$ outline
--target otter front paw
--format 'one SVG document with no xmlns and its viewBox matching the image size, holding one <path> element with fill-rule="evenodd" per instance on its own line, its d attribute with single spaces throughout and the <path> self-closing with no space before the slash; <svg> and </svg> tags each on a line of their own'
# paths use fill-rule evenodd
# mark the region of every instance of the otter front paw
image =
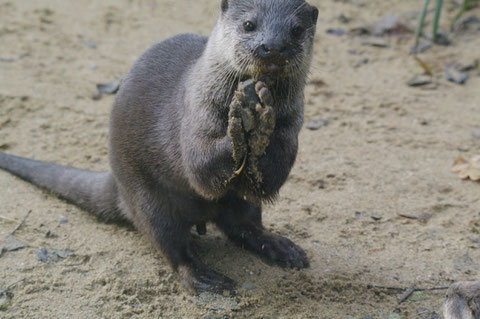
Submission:
<svg viewBox="0 0 480 319">
<path fill-rule="evenodd" d="M 270 92 L 263 82 L 257 82 L 255 86 L 255 91 L 260 100 L 255 106 L 255 127 L 248 138 L 248 145 L 252 156 L 257 158 L 263 155 L 270 142 L 270 137 L 274 130 L 275 126 L 275 114 L 272 106 L 273 102 L 273 98 Z"/>
<path fill-rule="evenodd" d="M 225 291 L 233 292 L 235 287 L 235 282 L 231 279 L 210 269 L 201 262 L 197 261 L 190 264 L 179 266 L 179 273 L 181 281 L 184 287 L 191 292 L 196 293 L 200 293 L 206 291 L 214 293 L 221 294 Z"/>
<path fill-rule="evenodd" d="M 236 169 L 233 176 L 240 174 L 244 166 L 246 161 L 247 151 L 247 144 L 244 130 L 242 117 L 243 109 L 244 97 L 237 91 L 230 106 L 228 127 L 227 132 L 232 144 L 232 154 L 234 161 Z"/>
<path fill-rule="evenodd" d="M 267 148 L 270 143 L 270 137 L 275 127 L 275 114 L 273 106 L 273 98 L 270 92 L 263 82 L 256 83 L 252 80 L 248 80 L 240 83 L 230 107 L 228 134 L 232 141 L 233 156 L 237 169 L 234 176 L 240 174 L 245 168 L 251 179 L 257 184 L 261 183 L 263 178 L 261 173 L 258 169 L 258 161 L 260 157 L 264 155 Z"/>
<path fill-rule="evenodd" d="M 261 256 L 272 262 L 276 263 L 283 267 L 299 268 L 304 268 L 309 267 L 309 262 L 304 250 L 289 239 L 272 233 L 265 230 L 261 235 L 257 237 L 253 236 L 245 240 L 246 241 L 245 246 L 251 250 L 256 252 Z"/>
</svg>

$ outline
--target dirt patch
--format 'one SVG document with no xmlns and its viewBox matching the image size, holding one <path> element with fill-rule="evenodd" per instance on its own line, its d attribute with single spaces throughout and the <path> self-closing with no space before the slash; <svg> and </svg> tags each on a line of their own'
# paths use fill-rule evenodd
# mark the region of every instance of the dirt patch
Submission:
<svg viewBox="0 0 480 319">
<path fill-rule="evenodd" d="M 387 287 L 408 288 L 413 283 L 422 288 L 447 286 L 454 281 L 478 279 L 480 273 L 480 183 L 462 180 L 450 169 L 459 154 L 468 160 L 479 154 L 480 100 L 480 69 L 467 67 L 468 80 L 462 86 L 444 78 L 447 63 L 460 70 L 480 58 L 480 37 L 474 20 L 450 37 L 451 46 L 433 46 L 418 56 L 430 66 L 432 74 L 425 85 L 411 88 L 406 82 L 424 71 L 409 53 L 413 38 L 407 28 L 415 27 L 420 1 L 312 1 L 321 11 L 311 78 L 306 91 L 305 121 L 316 129 L 302 129 L 297 162 L 276 203 L 265 208 L 264 225 L 276 232 L 289 237 L 305 249 L 311 261 L 310 269 L 295 271 L 264 264 L 261 259 L 234 246 L 209 225 L 208 234 L 196 240 L 203 260 L 240 284 L 238 296 L 190 296 L 181 289 L 179 281 L 145 237 L 129 227 L 98 222 L 94 217 L 4 172 L 0 172 L 0 236 L 9 234 L 30 209 L 32 213 L 14 237 L 27 247 L 1 254 L 0 264 L 0 318 L 310 318 L 412 318 L 442 313 L 445 290 L 426 290 L 398 305 L 397 300 L 404 291 Z M 123 76 L 136 58 L 152 44 L 179 32 L 209 33 L 220 5 L 217 1 L 155 0 L 62 1 L 58 0 L 6 1 L 0 3 L 0 149 L 19 155 L 97 170 L 108 169 L 108 119 L 113 97 L 106 95 L 96 102 L 91 99 L 96 83 L 105 83 Z M 392 30 L 388 36 L 365 39 L 359 35 L 390 12 L 402 18 L 403 28 L 389 28 L 391 18 L 385 19 L 382 29 Z M 446 30 L 458 7 L 448 1 L 441 26 Z M 37 259 L 38 250 L 56 253 L 60 258 Z M 479 7 L 466 15 L 480 17 Z M 401 214 L 427 218 L 404 218 Z"/>
</svg>

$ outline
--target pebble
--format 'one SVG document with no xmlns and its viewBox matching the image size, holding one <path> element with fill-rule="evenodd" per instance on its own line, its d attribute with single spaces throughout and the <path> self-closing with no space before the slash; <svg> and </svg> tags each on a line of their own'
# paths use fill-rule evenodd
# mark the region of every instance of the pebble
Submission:
<svg viewBox="0 0 480 319">
<path fill-rule="evenodd" d="M 410 52 L 410 54 L 413 54 L 425 52 L 427 50 L 432 47 L 432 43 L 429 41 L 420 41 L 417 46 L 415 46 L 411 47 Z"/>
<path fill-rule="evenodd" d="M 327 119 L 315 119 L 317 120 L 313 120 L 307 123 L 306 126 L 309 130 L 313 130 L 314 131 L 319 129 L 324 126 L 327 126 L 329 122 L 329 120 Z"/>
<path fill-rule="evenodd" d="M 326 32 L 328 34 L 334 35 L 341 36 L 346 34 L 346 30 L 342 29 L 327 29 Z"/>
<path fill-rule="evenodd" d="M 416 87 L 426 85 L 432 83 L 432 77 L 428 75 L 417 75 L 410 79 L 411 80 L 407 81 L 407 85 L 412 87 Z"/>
<path fill-rule="evenodd" d="M 468 76 L 467 74 L 460 71 L 451 64 L 447 64 L 445 71 L 446 77 L 447 80 L 458 84 L 463 84 L 468 80 Z"/>
<path fill-rule="evenodd" d="M 362 59 L 358 62 L 356 63 L 354 67 L 357 68 L 361 66 L 369 63 L 369 59 L 368 58 L 364 58 Z"/>
</svg>

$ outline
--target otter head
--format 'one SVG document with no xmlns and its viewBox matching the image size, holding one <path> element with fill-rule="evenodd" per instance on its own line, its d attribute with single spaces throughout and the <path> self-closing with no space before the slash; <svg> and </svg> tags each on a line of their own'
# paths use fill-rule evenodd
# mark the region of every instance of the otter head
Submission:
<svg viewBox="0 0 480 319">
<path fill-rule="evenodd" d="M 303 0 L 223 0 L 221 4 L 222 13 L 217 24 L 218 29 L 214 35 L 221 38 L 223 46 L 218 48 L 236 70 L 240 75 L 256 78 L 307 75 L 312 56 L 313 42 L 318 14 L 318 9 L 308 4 Z"/>
</svg>

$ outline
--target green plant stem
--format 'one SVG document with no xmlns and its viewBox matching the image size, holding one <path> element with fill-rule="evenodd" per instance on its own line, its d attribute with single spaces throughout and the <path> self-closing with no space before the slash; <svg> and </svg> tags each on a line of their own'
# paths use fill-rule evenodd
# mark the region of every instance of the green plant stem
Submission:
<svg viewBox="0 0 480 319">
<path fill-rule="evenodd" d="M 451 28 L 452 30 L 455 24 L 466 11 L 469 10 L 470 6 L 472 0 L 465 0 L 461 10 L 459 12 L 452 21 L 451 26 Z"/>
<path fill-rule="evenodd" d="M 443 4 L 443 0 L 437 0 L 435 11 L 435 15 L 433 23 L 433 31 L 432 38 L 434 43 L 438 42 L 437 41 L 438 31 L 438 26 L 442 8 Z"/>
<path fill-rule="evenodd" d="M 422 7 L 421 17 L 420 17 L 418 26 L 416 30 L 415 37 L 415 43 L 414 45 L 416 49 L 418 46 L 420 36 L 423 29 L 424 24 L 427 11 L 430 0 L 424 0 L 423 9 Z"/>
</svg>

